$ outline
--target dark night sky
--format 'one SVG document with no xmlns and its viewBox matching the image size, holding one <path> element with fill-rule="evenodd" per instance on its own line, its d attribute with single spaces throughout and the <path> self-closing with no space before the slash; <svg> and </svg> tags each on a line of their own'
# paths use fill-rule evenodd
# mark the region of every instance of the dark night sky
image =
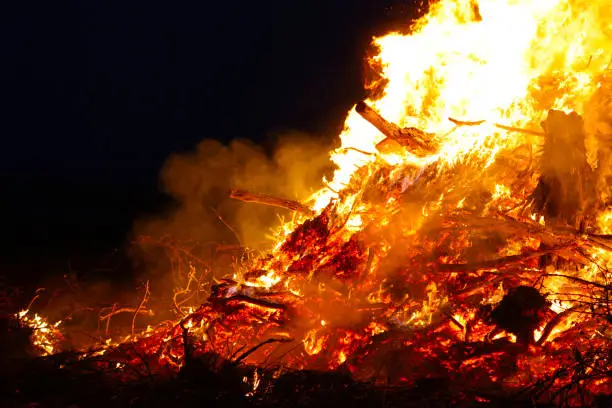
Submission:
<svg viewBox="0 0 612 408">
<path fill-rule="evenodd" d="M 59 2 L 15 1 L 2 15 L 0 95 L 4 98 L 0 176 L 4 191 L 0 216 L 10 252 L 44 253 L 46 249 L 68 254 L 86 245 L 116 245 L 129 230 L 132 220 L 143 212 L 156 210 L 158 170 L 171 153 L 190 149 L 206 137 L 226 141 L 239 136 L 262 142 L 277 130 L 290 129 L 329 135 L 341 124 L 347 109 L 362 96 L 361 78 L 364 55 L 371 36 L 408 21 L 417 8 L 412 0 L 344 0 L 190 1 L 68 0 Z"/>
</svg>

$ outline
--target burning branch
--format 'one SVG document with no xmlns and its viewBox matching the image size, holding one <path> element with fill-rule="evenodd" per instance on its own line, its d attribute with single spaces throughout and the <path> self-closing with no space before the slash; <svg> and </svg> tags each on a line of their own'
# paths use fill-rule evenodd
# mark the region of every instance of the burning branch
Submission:
<svg viewBox="0 0 612 408">
<path fill-rule="evenodd" d="M 414 128 L 402 128 L 386 120 L 377 112 L 363 101 L 356 105 L 356 111 L 366 120 L 374 126 L 384 135 L 388 138 L 395 141 L 404 146 L 408 147 L 414 154 L 423 155 L 431 154 L 437 151 L 438 146 L 431 141 L 426 139 L 426 134 L 418 129 Z"/>
<path fill-rule="evenodd" d="M 250 202 L 282 208 L 311 215 L 313 214 L 313 211 L 305 205 L 297 201 L 280 198 L 265 194 L 251 193 L 245 190 L 231 189 L 230 192 L 230 197 L 244 202 Z"/>
<path fill-rule="evenodd" d="M 543 137 L 545 134 L 544 132 L 536 131 L 515 127 L 495 123 L 494 126 L 499 129 L 505 130 L 511 132 L 515 132 L 537 136 Z M 487 121 L 483 120 L 477 121 L 467 121 L 459 120 L 449 117 L 448 120 L 457 126 L 461 127 L 464 126 L 478 126 L 483 124 Z"/>
<path fill-rule="evenodd" d="M 235 229 L 227 222 L 215 208 L 211 207 L 209 207 L 211 210 L 223 224 L 226 228 L 232 232 L 237 241 L 240 247 L 241 245 L 242 247 L 242 243 L 239 235 Z"/>
<path fill-rule="evenodd" d="M 448 120 L 457 126 L 478 126 L 486 122 L 485 120 L 475 121 L 465 121 L 459 120 L 449 117 Z"/>
<path fill-rule="evenodd" d="M 115 304 L 109 313 L 99 315 L 99 320 L 102 321 L 109 319 L 116 315 L 124 313 L 135 313 L 152 316 L 154 312 L 150 309 L 125 307 L 119 309 L 115 308 Z M 107 309 L 109 308 L 104 308 L 100 311 Z"/>
</svg>

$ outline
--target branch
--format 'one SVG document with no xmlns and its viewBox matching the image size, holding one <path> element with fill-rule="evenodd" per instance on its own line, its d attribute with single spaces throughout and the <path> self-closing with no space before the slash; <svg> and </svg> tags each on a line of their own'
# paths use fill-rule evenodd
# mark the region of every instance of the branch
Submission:
<svg viewBox="0 0 612 408">
<path fill-rule="evenodd" d="M 134 335 L 134 330 L 135 322 L 136 318 L 143 306 L 146 302 L 147 301 L 150 294 L 149 289 L 149 281 L 147 281 L 145 287 L 145 293 L 142 300 L 133 316 L 131 329 L 132 331 L 132 335 Z"/>
<path fill-rule="evenodd" d="M 229 230 L 233 233 L 240 247 L 241 245 L 242 247 L 242 243 L 240 238 L 236 230 L 227 222 L 226 221 L 216 209 L 211 206 L 209 207 L 213 213 L 214 212 L 217 217 L 224 225 Z"/>
<path fill-rule="evenodd" d="M 312 215 L 313 211 L 305 205 L 297 201 L 280 198 L 265 194 L 251 193 L 245 190 L 231 189 L 230 192 L 230 198 L 245 202 L 252 202 L 291 210 L 304 213 L 308 215 Z"/>
<path fill-rule="evenodd" d="M 494 126 L 500 129 L 512 132 L 516 132 L 538 136 L 545 136 L 545 132 L 536 131 L 515 127 L 508 126 L 496 123 Z M 450 117 L 447 119 L 457 126 L 478 126 L 486 122 L 485 120 L 475 121 L 466 121 L 458 120 Z"/>
<path fill-rule="evenodd" d="M 570 243 L 559 245 L 555 247 L 543 250 L 539 250 L 517 255 L 509 256 L 497 259 L 468 264 L 438 264 L 438 272 L 472 272 L 482 270 L 494 269 L 511 264 L 520 262 L 537 257 L 550 254 L 571 248 L 576 245 L 575 241 Z"/>
<path fill-rule="evenodd" d="M 530 130 L 514 127 L 507 126 L 499 124 L 495 124 L 494 126 L 500 129 L 512 132 L 516 132 L 533 135 L 536 136 L 545 136 L 545 133 L 543 132 L 536 131 Z"/>
<path fill-rule="evenodd" d="M 288 343 L 293 341 L 293 339 L 291 338 L 271 338 L 260 343 L 243 353 L 235 360 L 234 359 L 234 363 L 239 363 L 251 354 L 256 351 L 263 346 L 267 344 L 278 342 L 283 343 Z"/>
<path fill-rule="evenodd" d="M 142 309 L 137 308 L 125 307 L 126 308 L 121 308 L 117 309 L 113 308 L 110 312 L 104 315 L 99 315 L 99 320 L 103 321 L 121 313 L 132 313 L 145 314 L 152 315 L 153 311 L 149 309 Z M 92 310 L 94 309 L 89 309 Z"/>
</svg>

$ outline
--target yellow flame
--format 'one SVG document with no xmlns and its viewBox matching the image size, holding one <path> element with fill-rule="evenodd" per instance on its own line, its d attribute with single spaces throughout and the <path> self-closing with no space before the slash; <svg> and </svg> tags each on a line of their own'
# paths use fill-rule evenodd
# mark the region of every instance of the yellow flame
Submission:
<svg viewBox="0 0 612 408">
<path fill-rule="evenodd" d="M 43 355 L 50 355 L 57 351 L 57 346 L 61 338 L 61 335 L 58 328 L 62 322 L 61 320 L 52 324 L 47 321 L 47 319 L 35 313 L 33 315 L 28 309 L 20 311 L 15 316 L 20 320 L 21 324 L 32 329 L 31 342 L 39 351 Z"/>
<path fill-rule="evenodd" d="M 597 224 L 598 228 L 602 234 L 612 234 L 612 209 L 608 209 L 600 214 L 597 220 Z"/>
<path fill-rule="evenodd" d="M 410 162 L 422 165 L 437 160 L 451 164 L 467 154 L 478 154 L 488 166 L 501 148 L 515 147 L 525 140 L 525 135 L 500 131 L 492 125 L 498 123 L 529 128 L 537 125 L 547 109 L 575 110 L 581 113 L 585 104 L 601 84 L 603 74 L 610 63 L 612 28 L 608 22 L 612 15 L 612 4 L 607 0 L 441 0 L 432 6 L 428 15 L 418 20 L 409 34 L 392 33 L 374 40 L 374 44 L 380 51 L 371 61 L 382 68 L 382 78 L 386 83 L 382 97 L 368 102 L 387 119 L 401 126 L 412 126 L 435 134 L 442 147 L 434 157 L 419 159 L 408 155 L 384 158 L 393 163 Z M 313 196 L 313 209 L 320 210 L 345 187 L 357 169 L 374 161 L 375 157 L 361 152 L 376 153 L 376 144 L 385 137 L 352 109 L 347 117 L 344 131 L 340 134 L 341 146 L 330 155 L 338 167 L 327 186 Z M 466 126 L 454 130 L 449 118 L 486 122 L 480 126 Z M 495 191 L 501 195 L 506 191 Z"/>
<path fill-rule="evenodd" d="M 327 337 L 319 335 L 316 329 L 311 329 L 313 330 L 309 330 L 303 340 L 304 349 L 308 355 L 314 355 L 318 354 L 322 351 L 326 338 Z"/>
</svg>

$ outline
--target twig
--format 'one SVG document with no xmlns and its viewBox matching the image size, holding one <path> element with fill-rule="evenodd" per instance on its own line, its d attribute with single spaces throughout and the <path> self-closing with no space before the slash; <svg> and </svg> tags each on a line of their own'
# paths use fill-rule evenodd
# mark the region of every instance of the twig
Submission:
<svg viewBox="0 0 612 408">
<path fill-rule="evenodd" d="M 500 129 L 513 132 L 518 132 L 532 135 L 537 136 L 545 136 L 545 132 L 536 131 L 515 127 L 508 126 L 496 123 L 494 126 Z M 450 117 L 447 119 L 457 126 L 478 126 L 486 122 L 485 120 L 475 121 L 464 121 L 458 120 Z"/>
<path fill-rule="evenodd" d="M 39 292 L 45 290 L 45 288 L 39 288 L 38 290 L 37 288 L 36 294 L 30 301 L 26 307 L 26 310 L 30 310 L 30 309 L 34 303 L 40 296 Z"/>
<path fill-rule="evenodd" d="M 139 313 L 139 312 L 145 303 L 147 301 L 150 294 L 149 289 L 149 281 L 147 281 L 145 285 L 145 293 L 142 300 L 133 316 L 132 320 L 131 331 L 132 335 L 134 335 L 135 327 L 135 322 L 136 318 Z"/>
<path fill-rule="evenodd" d="M 114 304 L 112 310 L 108 313 L 103 315 L 99 315 L 99 319 L 102 321 L 110 318 L 116 315 L 123 313 L 132 313 L 147 314 L 152 315 L 153 311 L 149 309 L 142 309 L 127 307 L 116 309 L 116 304 Z"/>
<path fill-rule="evenodd" d="M 192 259 L 203 265 L 207 265 L 207 262 L 200 258 L 194 255 L 188 250 L 176 245 L 173 240 L 167 237 L 163 237 L 157 240 L 156 240 L 149 236 L 140 236 L 136 242 L 140 245 L 151 242 L 156 245 L 164 247 L 174 252 L 179 252 L 187 257 Z M 206 245 L 212 245 L 219 246 L 219 244 L 215 242 L 207 242 Z"/>
<path fill-rule="evenodd" d="M 107 336 L 109 335 L 109 331 L 111 318 L 114 314 L 117 304 L 115 303 L 113 306 L 112 310 L 108 317 L 108 319 L 106 323 L 105 331 L 105 335 Z"/>
<path fill-rule="evenodd" d="M 226 221 L 216 209 L 211 206 L 210 207 L 211 211 L 213 211 L 217 217 L 224 225 L 227 228 L 233 233 L 239 245 L 242 246 L 242 243 L 240 238 L 236 230 L 227 222 Z"/>
</svg>

